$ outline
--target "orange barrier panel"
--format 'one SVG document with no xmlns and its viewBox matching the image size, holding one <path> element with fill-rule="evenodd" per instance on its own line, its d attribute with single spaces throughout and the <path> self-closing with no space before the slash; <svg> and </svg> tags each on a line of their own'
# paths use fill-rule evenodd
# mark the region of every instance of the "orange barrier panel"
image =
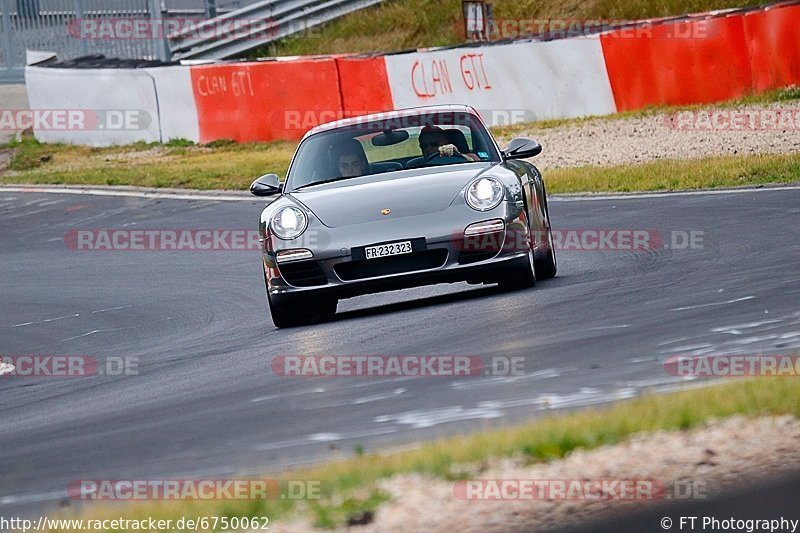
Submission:
<svg viewBox="0 0 800 533">
<path fill-rule="evenodd" d="M 743 96 L 750 92 L 751 76 L 746 45 L 744 37 L 743 16 L 735 15 L 724 17 L 662 24 L 647 28 L 619 30 L 600 36 L 608 73 L 618 111 L 633 110 L 652 105 L 677 105 L 714 102 Z"/>
<path fill-rule="evenodd" d="M 756 93 L 800 83 L 800 5 L 783 6 L 747 14 L 744 18 L 744 27 L 752 71 L 752 84 Z"/>
<path fill-rule="evenodd" d="M 357 58 L 336 58 L 339 75 L 343 110 L 347 116 L 355 116 L 374 112 L 394 110 L 393 101 L 386 68 L 385 58 L 381 57 Z"/>
<path fill-rule="evenodd" d="M 334 58 L 191 66 L 192 89 L 197 107 L 201 143 L 222 139 L 231 139 L 238 142 L 267 141 L 279 139 L 298 139 L 309 129 L 317 124 L 338 118 L 342 112 L 337 71 Z"/>
</svg>

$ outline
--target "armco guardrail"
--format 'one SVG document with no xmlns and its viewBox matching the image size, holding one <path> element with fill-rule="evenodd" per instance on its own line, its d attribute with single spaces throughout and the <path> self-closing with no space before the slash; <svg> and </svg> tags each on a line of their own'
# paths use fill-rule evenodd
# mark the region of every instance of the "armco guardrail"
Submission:
<svg viewBox="0 0 800 533">
<path fill-rule="evenodd" d="M 381 2 L 383 0 L 264 0 L 185 29 L 169 36 L 168 39 L 173 59 L 222 59 L 231 57 L 280 39 L 303 31 L 341 16 Z"/>
<path fill-rule="evenodd" d="M 62 60 L 95 54 L 124 59 L 158 59 L 166 62 L 170 59 L 162 28 L 185 27 L 188 23 L 222 15 L 251 4 L 252 0 L 0 0 L 0 81 L 22 81 L 27 49 L 48 50 L 57 54 Z M 147 33 L 152 33 L 152 39 L 142 37 Z"/>
<path fill-rule="evenodd" d="M 38 140 L 103 145 L 143 140 L 163 142 L 176 137 L 202 143 L 228 138 L 238 142 L 298 139 L 312 126 L 338 118 L 419 105 L 464 104 L 477 108 L 491 126 L 540 119 L 606 114 L 658 105 L 708 103 L 800 84 L 800 0 L 751 10 L 694 15 L 671 20 L 641 22 L 644 32 L 618 29 L 581 37 L 419 51 L 381 56 L 342 56 L 165 66 L 138 69 L 147 77 L 131 77 L 131 69 L 107 68 L 102 61 L 86 62 L 82 68 L 58 68 L 30 66 L 26 71 L 30 109 L 137 110 L 154 115 L 150 123 L 121 131 L 34 130 Z M 114 91 L 113 86 L 136 83 L 140 90 Z"/>
<path fill-rule="evenodd" d="M 204 17 L 207 10 L 206 0 L 103 0 L 99 2 L 92 0 L 0 0 L 0 81 L 22 81 L 27 49 L 52 51 L 62 59 L 72 59 L 81 56 L 96 54 L 125 59 L 138 59 L 142 58 L 168 60 L 163 36 L 157 35 L 150 39 L 114 35 L 114 24 L 121 28 L 127 23 L 129 35 L 133 23 L 140 24 L 145 21 L 145 30 L 173 21 L 181 21 L 188 17 L 198 19 Z M 240 7 L 247 0 L 221 0 L 216 2 L 218 12 L 229 11 L 233 1 Z"/>
</svg>

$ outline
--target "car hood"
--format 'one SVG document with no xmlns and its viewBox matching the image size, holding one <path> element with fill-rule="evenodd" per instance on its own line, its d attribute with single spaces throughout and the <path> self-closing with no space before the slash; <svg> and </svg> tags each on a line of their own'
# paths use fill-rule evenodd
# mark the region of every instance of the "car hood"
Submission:
<svg viewBox="0 0 800 533">
<path fill-rule="evenodd" d="M 334 227 L 440 212 L 445 210 L 464 187 L 474 178 L 494 166 L 495 164 L 478 162 L 446 167 L 429 167 L 361 177 L 311 187 L 290 193 L 291 197 L 311 210 L 325 226 Z M 382 210 L 390 210 L 389 215 L 382 215 Z"/>
</svg>

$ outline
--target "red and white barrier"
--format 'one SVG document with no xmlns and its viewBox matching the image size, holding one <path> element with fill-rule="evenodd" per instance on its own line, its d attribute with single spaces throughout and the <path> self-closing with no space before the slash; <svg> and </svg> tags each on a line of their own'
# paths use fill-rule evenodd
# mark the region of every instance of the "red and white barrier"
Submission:
<svg viewBox="0 0 800 533">
<path fill-rule="evenodd" d="M 179 138 L 189 140 L 196 143 L 200 142 L 200 134 L 197 105 L 192 93 L 192 87 L 191 72 L 189 66 L 169 66 L 143 69 L 154 81 L 158 100 L 160 135 L 161 142 Z"/>
<path fill-rule="evenodd" d="M 342 110 L 349 115 L 359 115 L 398 109 L 392 97 L 392 90 L 388 76 L 385 56 L 363 58 L 351 57 L 340 57 L 336 59 L 337 69 L 341 94 Z"/>
<path fill-rule="evenodd" d="M 438 104 L 467 104 L 481 110 L 485 119 L 493 125 L 505 123 L 517 116 L 525 120 L 534 120 L 608 114 L 616 112 L 599 38 L 587 38 L 513 44 L 386 56 L 386 68 L 395 109 Z"/>
<path fill-rule="evenodd" d="M 338 77 L 335 60 L 331 58 L 284 61 L 253 62 L 232 64 L 191 66 L 191 75 L 193 96 L 197 106 L 201 143 L 223 138 L 243 142 L 283 139 L 299 139 L 308 128 L 309 117 L 322 117 L 322 122 L 337 119 L 342 111 Z"/>
<path fill-rule="evenodd" d="M 791 85 L 800 85 L 800 12 L 800 5 L 779 6 L 767 7 L 763 10 L 749 13 L 744 16 L 744 26 L 745 38 L 751 65 L 752 79 L 752 88 L 756 93 Z"/>
<path fill-rule="evenodd" d="M 746 12 L 729 11 L 647 21 L 646 31 L 614 30 L 597 36 L 427 51 L 373 57 L 343 56 L 286 58 L 279 60 L 136 69 L 69 69 L 29 66 L 25 73 L 31 109 L 134 109 L 154 117 L 142 128 L 63 130 L 33 128 L 38 140 L 103 145 L 182 138 L 202 143 L 226 138 L 241 142 L 298 139 L 311 127 L 338 118 L 407 107 L 451 103 L 466 104 L 477 108 L 491 125 L 524 121 L 608 114 L 647 106 L 710 103 L 800 83 L 800 2 L 791 2 Z"/>
<path fill-rule="evenodd" d="M 697 103 L 709 103 L 743 96 L 750 91 L 750 64 L 744 39 L 743 16 L 733 15 L 704 20 L 692 20 L 656 25 L 647 36 L 633 38 L 624 30 L 608 32 L 601 37 L 607 69 L 617 106 L 619 111 L 633 110 L 652 105 L 681 105 Z"/>
<path fill-rule="evenodd" d="M 129 69 L 66 69 L 29 66 L 26 70 L 26 86 L 30 110 L 35 113 L 37 118 L 32 125 L 35 136 L 40 142 L 63 142 L 95 146 L 104 146 L 137 142 L 158 142 L 162 140 L 159 123 L 160 115 L 155 83 L 152 77 L 142 70 Z M 74 118 L 66 121 L 54 119 L 64 114 Z"/>
</svg>

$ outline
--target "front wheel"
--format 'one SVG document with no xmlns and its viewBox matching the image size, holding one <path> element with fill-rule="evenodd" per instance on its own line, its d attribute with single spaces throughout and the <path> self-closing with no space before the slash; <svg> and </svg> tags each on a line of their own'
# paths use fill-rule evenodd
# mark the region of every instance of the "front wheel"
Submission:
<svg viewBox="0 0 800 533">
<path fill-rule="evenodd" d="M 507 278 L 499 283 L 502 290 L 520 290 L 529 288 L 534 286 L 536 280 L 535 269 L 535 261 L 533 251 L 529 249 L 526 257 L 527 261 L 512 269 L 507 273 Z"/>
<path fill-rule="evenodd" d="M 547 252 L 535 258 L 535 274 L 537 280 L 549 279 L 555 277 L 557 273 L 557 263 L 553 239 L 549 214 L 549 210 L 547 202 L 547 196 L 544 184 L 542 184 L 542 201 L 544 206 L 545 216 L 545 220 L 547 227 Z"/>
<path fill-rule="evenodd" d="M 557 263 L 554 249 L 551 229 L 548 226 L 547 235 L 547 251 L 539 257 L 534 259 L 535 276 L 537 280 L 549 279 L 555 277 L 557 272 Z"/>
</svg>

